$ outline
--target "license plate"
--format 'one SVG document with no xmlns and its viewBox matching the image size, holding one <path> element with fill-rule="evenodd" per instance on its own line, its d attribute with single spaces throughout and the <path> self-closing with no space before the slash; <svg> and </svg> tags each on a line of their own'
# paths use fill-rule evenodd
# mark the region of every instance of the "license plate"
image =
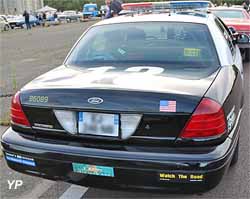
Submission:
<svg viewBox="0 0 250 199">
<path fill-rule="evenodd" d="M 79 163 L 72 163 L 72 167 L 74 172 L 79 173 L 93 175 L 101 176 L 114 177 L 114 169 L 113 167 L 103 166 L 92 165 Z"/>
<path fill-rule="evenodd" d="M 83 112 L 79 112 L 79 116 L 78 125 L 79 133 L 82 134 L 98 135 L 103 136 L 109 136 L 118 137 L 119 133 L 119 115 L 117 114 L 109 114 L 99 113 Z"/>
</svg>

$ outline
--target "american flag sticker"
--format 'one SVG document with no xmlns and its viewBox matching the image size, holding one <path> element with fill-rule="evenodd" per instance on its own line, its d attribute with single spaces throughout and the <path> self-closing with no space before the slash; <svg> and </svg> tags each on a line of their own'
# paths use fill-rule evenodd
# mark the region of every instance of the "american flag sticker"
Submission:
<svg viewBox="0 0 250 199">
<path fill-rule="evenodd" d="M 159 111 L 162 112 L 176 112 L 176 101 L 160 100 L 160 104 Z"/>
</svg>

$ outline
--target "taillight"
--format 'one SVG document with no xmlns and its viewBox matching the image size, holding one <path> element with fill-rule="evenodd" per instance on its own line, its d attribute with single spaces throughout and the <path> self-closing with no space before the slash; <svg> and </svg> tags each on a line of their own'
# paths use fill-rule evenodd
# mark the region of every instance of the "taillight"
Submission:
<svg viewBox="0 0 250 199">
<path fill-rule="evenodd" d="M 182 131 L 181 135 L 179 136 L 182 138 L 206 138 L 215 136 L 219 136 L 225 133 L 226 131 L 226 122 L 224 113 L 223 109 L 220 104 L 213 100 L 208 98 L 203 98 L 202 100 L 191 117 Z"/>
<path fill-rule="evenodd" d="M 30 124 L 22 109 L 22 107 L 20 101 L 20 92 L 17 92 L 12 99 L 11 110 L 11 121 L 15 124 L 21 125 L 25 126 L 30 127 Z"/>
</svg>

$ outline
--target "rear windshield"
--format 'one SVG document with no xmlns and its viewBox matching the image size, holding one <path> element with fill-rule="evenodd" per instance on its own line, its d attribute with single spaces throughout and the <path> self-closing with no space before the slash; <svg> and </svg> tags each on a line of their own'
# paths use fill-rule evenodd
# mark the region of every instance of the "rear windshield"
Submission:
<svg viewBox="0 0 250 199">
<path fill-rule="evenodd" d="M 242 11 L 226 10 L 215 10 L 217 11 L 212 11 L 215 15 L 221 18 L 234 18 L 243 19 L 245 18 L 243 13 Z"/>
<path fill-rule="evenodd" d="M 219 66 L 216 50 L 208 29 L 206 25 L 189 23 L 163 22 L 151 22 L 144 23 L 139 22 L 135 23 L 127 23 L 107 25 L 97 26 L 92 28 L 87 32 L 74 49 L 66 62 L 67 65 L 77 66 L 86 68 L 96 66 L 121 66 L 125 64 L 126 66 L 135 65 L 141 65 L 146 66 L 159 64 L 162 66 L 170 68 L 183 68 L 190 67 L 199 69 L 202 68 L 209 70 L 207 72 L 212 71 Z"/>
</svg>

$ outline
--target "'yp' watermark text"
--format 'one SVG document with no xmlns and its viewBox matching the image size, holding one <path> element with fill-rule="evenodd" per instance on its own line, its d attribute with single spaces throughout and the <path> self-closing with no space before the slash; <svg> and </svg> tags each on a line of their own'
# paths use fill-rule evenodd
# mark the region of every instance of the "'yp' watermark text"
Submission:
<svg viewBox="0 0 250 199">
<path fill-rule="evenodd" d="M 22 186 L 23 185 L 23 181 L 21 180 L 14 180 L 10 181 L 12 180 L 7 180 L 8 184 L 9 191 L 11 189 L 17 189 L 17 188 Z"/>
</svg>

